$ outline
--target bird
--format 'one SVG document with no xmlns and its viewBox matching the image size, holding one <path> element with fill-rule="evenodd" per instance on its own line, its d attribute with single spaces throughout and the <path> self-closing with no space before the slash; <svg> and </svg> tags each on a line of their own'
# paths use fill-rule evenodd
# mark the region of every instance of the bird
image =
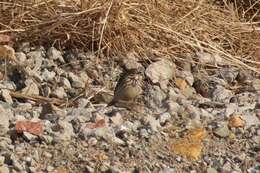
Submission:
<svg viewBox="0 0 260 173">
<path fill-rule="evenodd" d="M 128 103 L 132 102 L 140 95 L 141 95 L 143 91 L 142 86 L 143 88 L 143 74 L 142 69 L 138 68 L 140 69 L 129 69 L 124 71 L 121 75 L 114 90 L 114 95 L 112 101 L 106 106 L 116 105 L 116 103 Z"/>
</svg>

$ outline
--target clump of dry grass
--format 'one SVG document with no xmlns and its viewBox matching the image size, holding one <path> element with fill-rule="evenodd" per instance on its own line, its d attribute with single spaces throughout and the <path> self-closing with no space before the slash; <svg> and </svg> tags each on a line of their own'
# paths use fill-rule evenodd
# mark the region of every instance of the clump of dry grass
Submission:
<svg viewBox="0 0 260 173">
<path fill-rule="evenodd" d="M 5 0 L 0 3 L 0 33 L 10 33 L 15 34 L 18 40 L 24 40 L 40 44 L 57 45 L 63 48 L 67 46 L 88 49 L 99 52 L 104 52 L 110 55 L 117 54 L 123 55 L 130 51 L 134 51 L 143 58 L 147 59 L 151 59 L 155 56 L 167 56 L 174 57 L 177 61 L 182 59 L 184 53 L 191 53 L 199 51 L 205 51 L 213 53 L 218 53 L 231 63 L 241 67 L 245 67 L 258 73 L 259 60 L 254 57 L 254 53 L 260 45 L 260 30 L 259 21 L 256 21 L 257 17 L 257 1 L 249 5 L 251 17 L 243 17 L 237 8 L 238 4 L 231 1 L 221 0 L 216 1 L 208 0 L 178 0 L 174 1 L 168 0 L 145 0 L 141 1 L 135 0 L 101 0 L 93 1 L 81 0 L 81 2 L 74 0 L 60 1 L 66 3 L 66 6 L 61 5 L 57 0 L 26 0 L 22 1 L 10 0 Z"/>
</svg>

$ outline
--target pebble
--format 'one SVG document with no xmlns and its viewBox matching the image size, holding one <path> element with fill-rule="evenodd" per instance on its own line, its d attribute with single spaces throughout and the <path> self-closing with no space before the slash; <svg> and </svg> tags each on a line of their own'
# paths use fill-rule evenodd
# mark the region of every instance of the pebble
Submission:
<svg viewBox="0 0 260 173">
<path fill-rule="evenodd" d="M 244 121 L 245 119 L 246 123 L 246 128 L 248 128 L 255 125 L 260 125 L 260 122 L 258 117 L 254 114 L 250 114 L 248 115 L 243 115 L 242 117 Z"/>
<path fill-rule="evenodd" d="M 41 75 L 42 79 L 45 81 L 53 81 L 56 75 L 56 73 L 52 71 L 50 71 L 46 69 L 45 68 Z"/>
<path fill-rule="evenodd" d="M 253 80 L 252 85 L 256 92 L 260 93 L 260 79 L 255 79 L 257 80 Z"/>
<path fill-rule="evenodd" d="M 63 58 L 62 53 L 59 51 L 54 47 L 50 47 L 47 52 L 47 56 L 51 59 L 54 60 L 58 60 L 63 63 L 65 62 Z"/>
<path fill-rule="evenodd" d="M 1 80 L 0 83 L 0 89 L 1 89 L 16 90 L 16 86 L 14 82 L 10 81 L 5 81 Z"/>
<path fill-rule="evenodd" d="M 6 102 L 10 104 L 14 103 L 13 102 L 12 98 L 10 94 L 9 90 L 5 89 L 1 89 L 0 91 L 1 93 L 0 94 L 4 100 Z"/>
<path fill-rule="evenodd" d="M 59 123 L 58 123 L 61 128 L 62 128 L 62 132 L 60 134 L 59 138 L 63 141 L 70 141 L 71 139 L 75 134 L 74 135 L 74 130 L 72 124 L 68 122 L 65 120 L 59 120 Z"/>
<path fill-rule="evenodd" d="M 68 75 L 69 79 L 71 82 L 72 87 L 77 88 L 84 88 L 85 86 L 85 84 L 83 80 L 80 79 L 82 78 L 80 78 L 71 72 L 69 72 Z"/>
<path fill-rule="evenodd" d="M 53 167 L 49 165 L 48 165 L 46 169 L 48 172 L 52 172 L 54 169 L 54 167 Z"/>
<path fill-rule="evenodd" d="M 94 137 L 90 137 L 88 140 L 88 144 L 91 146 L 95 146 L 97 143 L 98 142 L 96 138 Z"/>
<path fill-rule="evenodd" d="M 221 170 L 221 172 L 231 172 L 232 168 L 231 163 L 227 161 L 226 161 L 222 167 Z"/>
<path fill-rule="evenodd" d="M 67 78 L 63 77 L 61 77 L 60 80 L 61 86 L 63 86 L 65 90 L 71 89 L 72 87 L 69 80 Z"/>
<path fill-rule="evenodd" d="M 233 95 L 231 91 L 226 89 L 223 87 L 219 85 L 217 86 L 216 87 L 212 94 L 212 100 L 217 102 L 221 102 L 228 103 L 230 99 Z"/>
<path fill-rule="evenodd" d="M 67 97 L 67 95 L 63 87 L 59 87 L 57 88 L 56 88 L 52 94 L 54 97 L 61 99 L 63 99 Z"/>
<path fill-rule="evenodd" d="M 156 132 L 161 128 L 160 121 L 154 117 L 152 116 L 148 116 L 146 121 L 148 121 L 149 125 L 151 129 L 151 130 Z"/>
<path fill-rule="evenodd" d="M 164 112 L 166 113 L 161 114 L 159 118 L 159 120 L 161 125 L 164 124 L 169 120 L 170 120 L 171 116 L 172 115 L 168 112 Z"/>
<path fill-rule="evenodd" d="M 207 168 L 207 173 L 218 173 L 218 171 L 214 168 L 211 167 Z"/>
<path fill-rule="evenodd" d="M 232 84 L 236 79 L 239 73 L 239 69 L 235 68 L 233 68 L 227 67 L 229 68 L 224 68 L 220 69 L 220 76 L 230 84 Z"/>
<path fill-rule="evenodd" d="M 218 128 L 214 130 L 214 133 L 218 136 L 224 138 L 229 136 L 230 132 L 230 131 L 226 123 L 225 124 Z"/>
<path fill-rule="evenodd" d="M 226 106 L 225 113 L 225 117 L 228 118 L 233 114 L 237 112 L 238 107 L 237 104 L 233 103 L 228 104 Z"/>
<path fill-rule="evenodd" d="M 13 116 L 11 112 L 7 110 L 1 105 L 0 106 L 0 135 L 2 135 L 6 134 L 9 130 L 9 122 L 10 120 Z"/>
<path fill-rule="evenodd" d="M 153 63 L 148 66 L 145 71 L 146 76 L 154 83 L 159 83 L 160 85 L 163 89 L 167 88 L 167 85 L 169 81 L 170 80 L 174 77 L 175 73 L 175 68 L 176 68 L 174 64 L 170 61 L 166 60 L 162 60 Z"/>
<path fill-rule="evenodd" d="M 9 173 L 10 172 L 8 166 L 4 164 L 5 165 L 0 165 L 0 173 Z"/>
<path fill-rule="evenodd" d="M 192 86 L 194 82 L 194 78 L 192 73 L 189 71 L 179 71 L 179 73 L 175 75 L 182 78 L 186 80 L 184 81 L 187 81 L 190 86 Z"/>
<path fill-rule="evenodd" d="M 165 92 L 161 90 L 159 86 L 156 86 L 149 88 L 148 102 L 147 100 L 149 106 L 152 108 L 157 109 L 160 107 L 161 107 L 161 106 L 163 102 L 166 98 L 167 96 Z"/>
<path fill-rule="evenodd" d="M 28 58 L 29 59 L 36 60 L 43 59 L 44 54 L 43 53 L 41 50 L 35 50 L 37 51 L 32 51 L 26 54 L 26 55 Z"/>
<path fill-rule="evenodd" d="M 173 156 L 177 159 L 172 161 L 168 146 L 178 137 L 182 137 L 187 129 L 204 126 L 208 131 L 221 138 L 230 137 L 226 139 L 218 139 L 213 137 L 212 143 L 208 143 L 210 139 L 205 140 L 204 160 L 203 165 L 206 173 L 216 173 L 218 169 L 224 172 L 240 172 L 247 171 L 240 165 L 245 159 L 249 159 L 251 165 L 256 164 L 254 152 L 259 148 L 254 148 L 260 141 L 260 132 L 257 128 L 259 124 L 260 106 L 259 93 L 253 90 L 258 88 L 259 80 L 247 78 L 247 83 L 250 92 L 240 90 L 238 95 L 225 87 L 231 83 L 238 82 L 237 68 L 219 66 L 219 71 L 207 72 L 200 68 L 202 77 L 208 85 L 207 99 L 194 92 L 195 85 L 194 80 L 198 78 L 196 71 L 197 66 L 192 61 L 188 62 L 188 66 L 181 71 L 176 71 L 173 64 L 169 65 L 167 60 L 152 61 L 145 71 L 146 78 L 144 88 L 145 94 L 140 96 L 141 105 L 144 97 L 144 104 L 149 110 L 143 114 L 117 107 L 113 107 L 114 114 L 111 114 L 111 107 L 105 107 L 104 102 L 94 102 L 91 98 L 99 94 L 108 95 L 112 92 L 115 80 L 121 70 L 118 64 L 109 60 L 109 67 L 102 64 L 96 65 L 96 57 L 88 56 L 84 52 L 70 51 L 71 56 L 63 55 L 69 64 L 63 65 L 64 61 L 62 52 L 53 47 L 49 48 L 45 56 L 45 48 L 35 48 L 28 46 L 26 51 L 15 53 L 20 63 L 28 64 L 26 68 L 37 82 L 25 75 L 22 79 L 26 86 L 21 86 L 16 82 L 0 81 L 1 94 L 0 109 L 0 173 L 5 166 L 7 172 L 20 173 L 30 172 L 34 173 L 39 172 L 38 165 L 43 164 L 46 172 L 55 172 L 54 169 L 71 165 L 71 172 L 79 172 L 83 170 L 91 172 L 100 171 L 111 171 L 126 172 L 133 169 L 137 164 L 136 170 L 147 172 L 154 172 L 169 173 L 176 172 L 177 168 L 167 167 L 171 164 L 178 161 L 178 169 L 184 169 L 190 172 L 199 172 L 199 164 L 193 164 L 187 167 L 192 162 L 179 156 Z M 83 89 L 86 91 L 84 95 L 76 100 L 75 105 L 60 107 L 49 102 L 36 104 L 30 100 L 13 98 L 7 94 L 10 90 L 43 96 L 48 98 L 71 99 L 78 95 Z M 17 120 L 27 120 L 34 121 L 41 117 L 44 124 L 44 133 L 39 137 L 26 132 L 20 135 L 11 133 Z M 239 114 L 246 123 L 246 128 L 228 128 L 226 122 L 233 114 Z M 124 59 L 123 63 L 127 69 L 139 67 L 144 68 L 138 61 L 139 57 L 133 60 L 129 57 L 137 56 L 134 54 Z M 238 142 L 238 150 L 244 150 L 239 156 L 225 146 L 230 142 Z M 212 65 L 218 64 L 216 55 L 204 54 L 202 58 Z M 95 126 L 95 121 L 101 118 L 105 120 L 105 125 Z M 175 74 L 180 79 L 185 85 L 176 85 Z M 154 151 L 162 154 L 163 161 L 154 156 Z M 99 154 L 104 152 L 106 156 L 105 160 L 99 160 Z M 217 104 L 212 104 L 201 106 L 205 102 L 217 102 Z M 64 147 L 67 153 L 57 154 Z M 101 170 L 95 170 L 97 164 L 101 164 Z M 241 139 L 248 139 L 242 145 L 239 143 Z M 143 165 L 138 160 L 146 159 Z M 256 166 L 249 169 L 251 171 L 258 169 Z M 129 160 L 126 165 L 121 159 Z M 48 165 L 49 159 L 54 161 Z M 110 69 L 111 73 L 105 74 Z M 83 60 L 85 62 L 74 63 Z M 86 124 L 93 124 L 87 127 Z M 253 153 L 247 156 L 248 152 Z"/>
<path fill-rule="evenodd" d="M 144 138 L 149 138 L 149 134 L 146 129 L 141 129 L 140 132 L 140 136 Z"/>
<path fill-rule="evenodd" d="M 30 141 L 36 140 L 38 137 L 32 134 L 27 132 L 23 132 L 23 138 L 24 136 L 25 140 Z"/>
<path fill-rule="evenodd" d="M 22 89 L 22 93 L 26 95 L 34 96 L 38 96 L 40 92 L 38 86 L 33 80 L 29 79 L 25 81 L 25 83 L 26 87 Z"/>
<path fill-rule="evenodd" d="M 19 62 L 22 64 L 25 62 L 27 58 L 26 59 L 26 54 L 22 52 L 16 52 L 15 54 L 16 58 L 18 61 Z"/>
</svg>

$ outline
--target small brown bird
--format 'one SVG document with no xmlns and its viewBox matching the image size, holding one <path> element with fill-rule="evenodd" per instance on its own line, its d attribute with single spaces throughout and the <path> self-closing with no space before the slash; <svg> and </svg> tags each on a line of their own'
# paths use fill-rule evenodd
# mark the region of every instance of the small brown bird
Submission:
<svg viewBox="0 0 260 173">
<path fill-rule="evenodd" d="M 116 103 L 121 102 L 128 103 L 133 101 L 141 94 L 142 94 L 143 89 L 142 91 L 143 78 L 142 71 L 141 69 L 129 69 L 131 70 L 126 70 L 121 76 L 119 79 L 114 91 L 114 96 L 112 100 L 108 105 L 109 106 L 110 106 Z"/>
</svg>

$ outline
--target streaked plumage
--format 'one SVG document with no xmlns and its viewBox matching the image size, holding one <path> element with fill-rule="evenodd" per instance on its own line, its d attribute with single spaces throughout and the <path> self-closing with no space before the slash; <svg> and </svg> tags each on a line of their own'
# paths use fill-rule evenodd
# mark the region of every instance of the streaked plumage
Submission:
<svg viewBox="0 0 260 173">
<path fill-rule="evenodd" d="M 109 106 L 121 101 L 124 102 L 129 102 L 134 101 L 135 98 L 141 94 L 142 94 L 142 75 L 141 71 L 136 69 L 131 69 L 133 70 L 129 70 L 123 73 L 119 79 L 114 91 L 114 95 L 113 100 L 107 105 Z"/>
</svg>

